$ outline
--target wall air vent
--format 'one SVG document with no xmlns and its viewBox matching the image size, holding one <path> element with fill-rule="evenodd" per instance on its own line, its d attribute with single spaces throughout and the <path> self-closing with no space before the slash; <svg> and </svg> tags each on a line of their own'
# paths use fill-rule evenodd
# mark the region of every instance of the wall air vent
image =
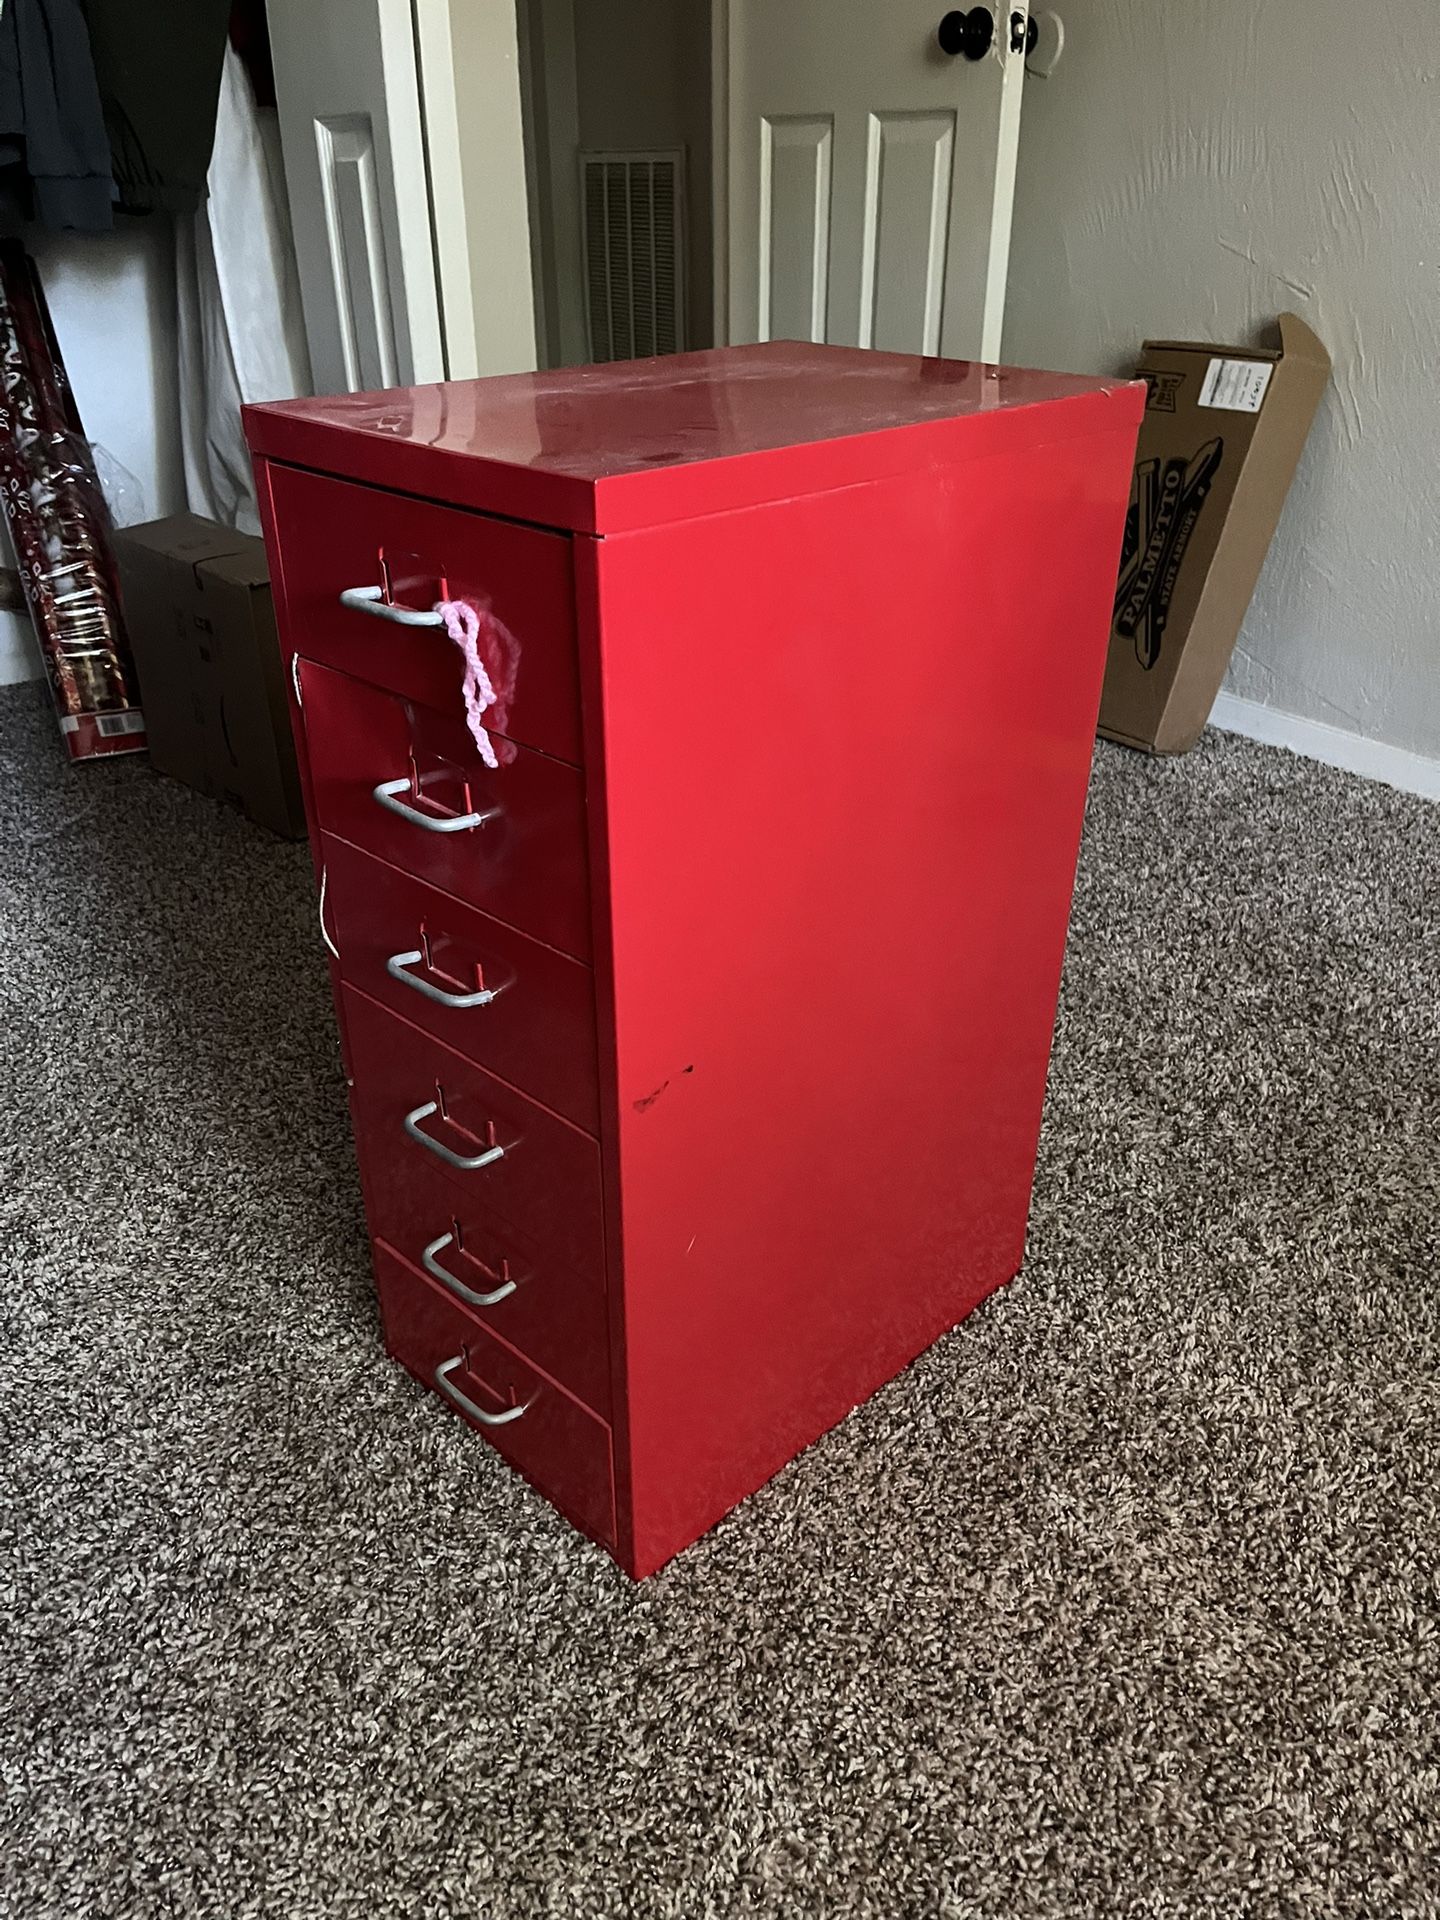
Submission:
<svg viewBox="0 0 1440 1920">
<path fill-rule="evenodd" d="M 604 362 L 674 353 L 684 348 L 683 241 L 684 162 L 681 151 L 581 153 L 586 310 L 591 359 Z"/>
</svg>

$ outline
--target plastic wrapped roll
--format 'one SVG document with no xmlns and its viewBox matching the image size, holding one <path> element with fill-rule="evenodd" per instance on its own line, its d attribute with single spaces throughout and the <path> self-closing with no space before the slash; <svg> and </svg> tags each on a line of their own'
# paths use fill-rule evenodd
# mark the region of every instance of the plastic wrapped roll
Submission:
<svg viewBox="0 0 1440 1920">
<path fill-rule="evenodd" d="M 35 264 L 17 240 L 0 241 L 0 495 L 67 751 L 74 760 L 144 749 L 145 735 L 134 668 L 125 638 L 108 512 L 54 335 Z"/>
</svg>

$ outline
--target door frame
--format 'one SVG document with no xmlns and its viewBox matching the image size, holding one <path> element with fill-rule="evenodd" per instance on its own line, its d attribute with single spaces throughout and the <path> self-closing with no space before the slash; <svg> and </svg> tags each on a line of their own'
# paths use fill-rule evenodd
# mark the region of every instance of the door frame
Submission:
<svg viewBox="0 0 1440 1920">
<path fill-rule="evenodd" d="M 470 5 L 468 0 L 411 0 L 437 289 L 443 335 L 445 377 L 452 380 L 535 368 L 537 343 L 533 302 L 516 298 L 515 288 L 530 283 L 532 215 L 526 162 L 518 20 L 515 8 Z"/>
<path fill-rule="evenodd" d="M 732 15 L 730 0 L 711 0 L 711 144 L 712 198 L 713 306 L 714 343 L 718 348 L 731 344 L 729 271 L 729 150 L 730 62 Z"/>
<path fill-rule="evenodd" d="M 519 17 L 528 173 L 535 241 L 533 266 L 540 363 L 551 367 L 589 360 L 589 325 L 585 274 L 576 13 L 583 0 L 515 0 Z M 724 64 L 729 21 L 726 0 L 709 0 L 711 160 L 710 191 L 713 228 L 710 249 L 713 272 L 712 319 L 716 346 L 729 343 L 727 241 L 724 222 L 728 198 L 728 77 Z"/>
<path fill-rule="evenodd" d="M 579 150 L 580 140 L 575 0 L 518 0 L 528 188 L 531 196 L 536 325 L 540 364 L 549 367 L 580 363 L 588 358 Z"/>
</svg>

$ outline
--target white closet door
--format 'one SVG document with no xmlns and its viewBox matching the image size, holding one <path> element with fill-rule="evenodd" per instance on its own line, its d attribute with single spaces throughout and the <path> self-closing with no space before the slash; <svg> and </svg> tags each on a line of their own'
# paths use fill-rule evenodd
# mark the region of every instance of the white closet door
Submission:
<svg viewBox="0 0 1440 1920">
<path fill-rule="evenodd" d="M 733 341 L 799 338 L 926 354 L 992 360 L 999 358 L 1024 67 L 1026 3 L 949 11 L 925 0 L 719 0 L 716 55 L 728 139 L 726 233 L 729 335 Z"/>
<path fill-rule="evenodd" d="M 410 0 L 267 0 L 283 148 L 313 376 L 317 393 L 353 391 L 444 379 L 446 365 L 426 160 L 423 116 Z"/>
</svg>

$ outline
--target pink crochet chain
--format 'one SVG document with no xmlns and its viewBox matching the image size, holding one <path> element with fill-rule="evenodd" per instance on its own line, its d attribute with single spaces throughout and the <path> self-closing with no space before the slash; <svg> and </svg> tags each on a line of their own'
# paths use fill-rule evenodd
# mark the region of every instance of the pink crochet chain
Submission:
<svg viewBox="0 0 1440 1920">
<path fill-rule="evenodd" d="M 499 763 L 484 717 L 489 710 L 499 705 L 496 691 L 479 650 L 481 619 L 476 609 L 466 601 L 440 601 L 433 609 L 442 616 L 448 636 L 461 651 L 465 665 L 462 689 L 470 731 L 486 767 L 497 770 Z"/>
</svg>

